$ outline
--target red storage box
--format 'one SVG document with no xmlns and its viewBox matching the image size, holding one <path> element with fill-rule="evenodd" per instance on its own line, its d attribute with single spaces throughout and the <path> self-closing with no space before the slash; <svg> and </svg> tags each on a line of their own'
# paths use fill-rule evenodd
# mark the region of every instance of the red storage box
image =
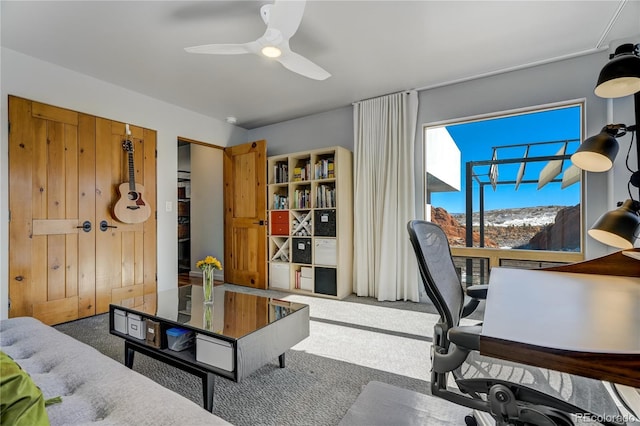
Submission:
<svg viewBox="0 0 640 426">
<path fill-rule="evenodd" d="M 279 211 L 271 211 L 271 219 L 272 223 L 283 223 L 288 224 L 289 222 L 289 211 L 287 210 L 281 210 Z"/>
<path fill-rule="evenodd" d="M 288 224 L 271 223 L 271 235 L 279 235 L 284 236 L 288 235 L 289 231 L 289 229 Z"/>
<path fill-rule="evenodd" d="M 289 210 L 283 210 L 281 211 L 271 211 L 271 217 L 270 215 L 271 223 L 271 235 L 289 235 Z"/>
</svg>

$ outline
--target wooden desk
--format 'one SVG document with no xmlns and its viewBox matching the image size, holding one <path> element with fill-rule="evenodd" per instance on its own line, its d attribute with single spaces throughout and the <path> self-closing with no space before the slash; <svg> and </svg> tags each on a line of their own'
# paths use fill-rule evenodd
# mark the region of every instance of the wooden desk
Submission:
<svg viewBox="0 0 640 426">
<path fill-rule="evenodd" d="M 480 354 L 640 388 L 640 278 L 634 277 L 552 271 L 493 268 L 491 274 L 480 344 Z"/>
</svg>

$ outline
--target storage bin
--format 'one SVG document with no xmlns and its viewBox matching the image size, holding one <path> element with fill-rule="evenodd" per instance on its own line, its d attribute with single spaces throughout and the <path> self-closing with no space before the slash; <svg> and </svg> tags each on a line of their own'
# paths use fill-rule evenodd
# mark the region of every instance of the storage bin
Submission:
<svg viewBox="0 0 640 426">
<path fill-rule="evenodd" d="M 311 238 L 293 238 L 292 240 L 293 244 L 292 249 L 292 261 L 295 263 L 312 264 L 312 255 Z"/>
<path fill-rule="evenodd" d="M 269 286 L 273 288 L 279 288 L 289 290 L 290 272 L 290 265 L 287 263 L 278 264 L 280 263 L 269 263 Z"/>
<path fill-rule="evenodd" d="M 127 329 L 129 335 L 135 338 L 144 340 L 146 337 L 146 332 L 144 320 L 141 316 L 136 314 L 128 313 L 127 316 Z"/>
<path fill-rule="evenodd" d="M 337 272 L 335 268 L 329 268 L 315 267 L 315 293 L 319 293 L 328 295 L 337 296 Z"/>
<path fill-rule="evenodd" d="M 300 289 L 312 292 L 314 288 L 313 278 L 304 277 L 300 277 Z"/>
<path fill-rule="evenodd" d="M 178 239 L 182 239 L 189 238 L 190 236 L 190 230 L 188 222 L 187 224 L 178 224 Z"/>
<path fill-rule="evenodd" d="M 314 288 L 313 279 L 313 267 L 300 267 L 300 289 L 308 291 L 313 292 Z"/>
<path fill-rule="evenodd" d="M 311 267 L 302 267 L 300 268 L 301 272 L 301 277 L 306 278 L 313 278 L 313 268 Z"/>
<path fill-rule="evenodd" d="M 161 348 L 162 337 L 161 334 L 161 327 L 159 322 L 148 319 L 145 320 L 146 334 L 146 344 L 157 348 Z"/>
<path fill-rule="evenodd" d="M 232 343 L 206 335 L 200 334 L 196 334 L 196 361 L 204 363 L 221 369 L 227 371 L 231 372 L 235 369 Z"/>
<path fill-rule="evenodd" d="M 190 203 L 185 201 L 178 201 L 178 216 L 189 216 L 190 214 Z"/>
<path fill-rule="evenodd" d="M 115 331 L 125 334 L 128 334 L 127 321 L 126 314 L 123 310 L 114 309 L 114 327 Z"/>
<path fill-rule="evenodd" d="M 167 347 L 174 351 L 181 351 L 187 349 L 193 345 L 194 332 L 180 328 L 176 327 L 172 328 L 166 330 L 167 338 Z"/>
<path fill-rule="evenodd" d="M 336 266 L 337 257 L 336 252 L 336 239 L 326 238 L 316 238 L 314 241 L 314 264 L 321 265 Z"/>
<path fill-rule="evenodd" d="M 329 210 L 316 210 L 314 213 L 314 226 L 315 236 L 323 236 L 336 237 L 336 209 L 331 209 Z"/>
</svg>

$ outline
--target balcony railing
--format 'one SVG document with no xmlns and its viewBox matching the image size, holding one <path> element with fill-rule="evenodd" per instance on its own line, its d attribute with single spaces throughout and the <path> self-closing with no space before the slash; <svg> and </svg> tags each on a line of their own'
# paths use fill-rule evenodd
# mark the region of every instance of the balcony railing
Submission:
<svg viewBox="0 0 640 426">
<path fill-rule="evenodd" d="M 537 269 L 582 261 L 584 257 L 583 253 L 528 250 L 518 250 L 483 248 L 451 247 L 454 263 L 459 272 L 462 282 L 467 286 L 474 284 L 488 284 L 491 268 L 498 266 L 526 269 Z"/>
</svg>

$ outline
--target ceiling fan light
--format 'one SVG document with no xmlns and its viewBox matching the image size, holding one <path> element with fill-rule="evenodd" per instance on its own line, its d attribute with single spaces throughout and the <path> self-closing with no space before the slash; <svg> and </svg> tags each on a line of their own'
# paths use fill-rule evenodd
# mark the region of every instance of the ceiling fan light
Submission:
<svg viewBox="0 0 640 426">
<path fill-rule="evenodd" d="M 594 92 L 597 96 L 605 98 L 616 98 L 631 95 L 640 91 L 640 58 L 637 53 L 637 45 L 631 44 L 623 44 L 617 48 L 613 58 L 602 68 Z"/>
<path fill-rule="evenodd" d="M 640 218 L 637 211 L 640 207 L 640 203 L 632 200 L 628 199 L 619 207 L 602 215 L 594 224 L 588 233 L 591 237 L 607 245 L 623 249 L 630 249 L 634 247 L 634 243 L 640 230 Z"/>
<path fill-rule="evenodd" d="M 616 139 L 604 130 L 598 134 L 587 139 L 582 143 L 571 157 L 572 163 L 581 169 L 592 172 L 602 172 L 607 171 L 612 168 L 614 161 L 619 149 L 619 145 Z"/>
<path fill-rule="evenodd" d="M 265 56 L 271 58 L 276 58 L 281 56 L 282 52 L 278 47 L 272 46 L 266 46 L 262 48 L 261 53 Z"/>
</svg>

